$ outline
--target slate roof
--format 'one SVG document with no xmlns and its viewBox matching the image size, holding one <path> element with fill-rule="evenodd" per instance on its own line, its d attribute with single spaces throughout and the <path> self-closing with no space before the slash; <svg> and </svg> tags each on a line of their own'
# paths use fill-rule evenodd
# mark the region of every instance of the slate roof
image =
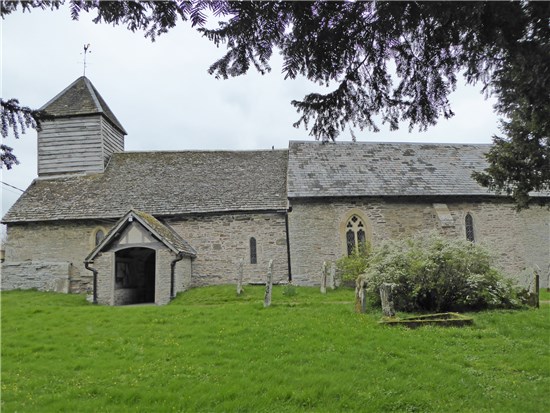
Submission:
<svg viewBox="0 0 550 413">
<path fill-rule="evenodd" d="M 49 179 L 36 179 L 2 219 L 4 223 L 95 218 L 120 218 L 131 209 L 141 210 L 156 217 L 193 213 L 233 211 L 282 210 L 287 208 L 286 179 L 288 150 L 269 150 L 265 151 L 197 151 L 175 152 L 130 152 L 114 153 L 104 173 Z"/>
<path fill-rule="evenodd" d="M 327 143 L 290 141 L 289 152 L 288 181 L 288 198 L 305 197 L 385 196 L 475 195 L 494 195 L 471 178 L 472 170 L 481 171 L 488 166 L 483 155 L 492 145 L 474 144 L 442 144 L 349 142 Z"/>
<path fill-rule="evenodd" d="M 40 109 L 56 117 L 63 117 L 83 115 L 102 114 L 119 130 L 126 135 L 127 133 L 114 114 L 88 78 L 82 76 L 76 80 L 61 92 L 42 107 Z"/>
<path fill-rule="evenodd" d="M 129 214 L 134 214 L 144 225 L 147 228 L 166 245 L 175 251 L 183 253 L 186 255 L 194 257 L 196 256 L 196 252 L 193 247 L 169 226 L 162 223 L 151 215 L 141 211 L 131 210 Z"/>
<path fill-rule="evenodd" d="M 131 222 L 128 218 L 132 217 L 154 236 L 170 249 L 176 253 L 180 253 L 192 257 L 196 257 L 196 251 L 178 234 L 169 227 L 163 224 L 152 216 L 141 211 L 133 210 L 128 211 L 106 235 L 104 239 L 98 244 L 86 258 L 85 262 L 93 261 L 96 255 L 115 239 L 117 233 L 121 232 Z"/>
</svg>

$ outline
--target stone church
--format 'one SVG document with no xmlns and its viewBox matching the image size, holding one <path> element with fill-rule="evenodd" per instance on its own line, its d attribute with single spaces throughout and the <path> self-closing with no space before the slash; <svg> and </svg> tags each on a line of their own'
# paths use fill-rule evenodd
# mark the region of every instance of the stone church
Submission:
<svg viewBox="0 0 550 413">
<path fill-rule="evenodd" d="M 374 247 L 386 239 L 403 237 L 433 230 L 450 237 L 461 237 L 487 246 L 495 253 L 496 265 L 512 278 L 538 267 L 545 274 L 549 267 L 550 224 L 548 208 L 535 206 L 518 214 L 508 197 L 489 192 L 471 178 L 472 171 L 483 170 L 489 145 L 349 142 L 329 143 L 292 141 L 286 150 L 133 152 L 124 152 L 125 130 L 88 78 L 82 76 L 41 108 L 53 116 L 38 134 L 38 176 L 3 218 L 8 234 L 2 273 L 2 289 L 31 288 L 68 292 L 89 292 L 97 303 L 115 305 L 138 303 L 167 304 L 177 293 L 193 287 L 236 282 L 239 262 L 243 263 L 244 282 L 257 283 L 264 281 L 269 259 L 274 261 L 274 281 L 309 285 L 318 284 L 323 261 L 332 262 L 354 250 L 360 243 L 369 241 Z M 549 197 L 537 196 L 548 206 Z"/>
</svg>

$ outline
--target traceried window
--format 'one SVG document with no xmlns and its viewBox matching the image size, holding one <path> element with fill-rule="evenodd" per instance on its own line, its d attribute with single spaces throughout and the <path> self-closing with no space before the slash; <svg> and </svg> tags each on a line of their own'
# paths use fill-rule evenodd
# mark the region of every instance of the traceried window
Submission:
<svg viewBox="0 0 550 413">
<path fill-rule="evenodd" d="M 471 242 L 475 242 L 474 230 L 473 221 L 472 215 L 468 212 L 465 217 L 465 227 L 466 239 Z"/>
<path fill-rule="evenodd" d="M 356 215 L 352 215 L 348 221 L 346 225 L 346 234 L 347 254 L 351 255 L 355 252 L 360 248 L 365 248 L 366 244 L 366 230 L 365 225 L 362 220 Z"/>
<path fill-rule="evenodd" d="M 257 264 L 257 254 L 256 239 L 253 237 L 251 237 L 250 240 L 250 263 L 253 264 Z"/>
<path fill-rule="evenodd" d="M 105 236 L 104 231 L 100 229 L 101 230 L 97 230 L 95 234 L 95 244 L 96 246 L 103 240 Z"/>
</svg>

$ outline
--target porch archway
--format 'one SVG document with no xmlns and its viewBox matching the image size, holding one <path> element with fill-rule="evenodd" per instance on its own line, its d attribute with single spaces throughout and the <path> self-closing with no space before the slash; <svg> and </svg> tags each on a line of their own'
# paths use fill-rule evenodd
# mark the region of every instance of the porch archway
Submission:
<svg viewBox="0 0 550 413">
<path fill-rule="evenodd" d="M 154 249 L 142 247 L 132 247 L 116 251 L 115 256 L 115 291 L 115 305 L 121 305 L 145 303 L 155 303 L 156 253 Z"/>
</svg>

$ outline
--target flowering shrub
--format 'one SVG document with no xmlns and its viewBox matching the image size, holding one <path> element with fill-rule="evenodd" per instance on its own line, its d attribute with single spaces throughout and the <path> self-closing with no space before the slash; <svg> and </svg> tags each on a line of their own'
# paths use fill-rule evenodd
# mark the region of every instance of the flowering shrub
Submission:
<svg viewBox="0 0 550 413">
<path fill-rule="evenodd" d="M 489 308 L 511 308 L 519 306 L 518 292 L 510 280 L 504 278 L 500 272 L 491 266 L 491 257 L 486 249 L 476 244 L 460 239 L 451 240 L 432 234 L 400 240 L 387 241 L 371 253 L 363 276 L 366 280 L 368 292 L 375 304 L 379 304 L 379 287 L 384 282 L 397 284 L 394 297 L 396 308 L 403 311 L 430 311 L 475 310 Z"/>
<path fill-rule="evenodd" d="M 340 258 L 336 263 L 339 275 L 342 282 L 345 285 L 355 286 L 355 281 L 357 277 L 364 273 L 367 267 L 370 254 L 371 254 L 371 247 L 369 243 L 366 243 L 352 253 L 351 255 Z"/>
</svg>

